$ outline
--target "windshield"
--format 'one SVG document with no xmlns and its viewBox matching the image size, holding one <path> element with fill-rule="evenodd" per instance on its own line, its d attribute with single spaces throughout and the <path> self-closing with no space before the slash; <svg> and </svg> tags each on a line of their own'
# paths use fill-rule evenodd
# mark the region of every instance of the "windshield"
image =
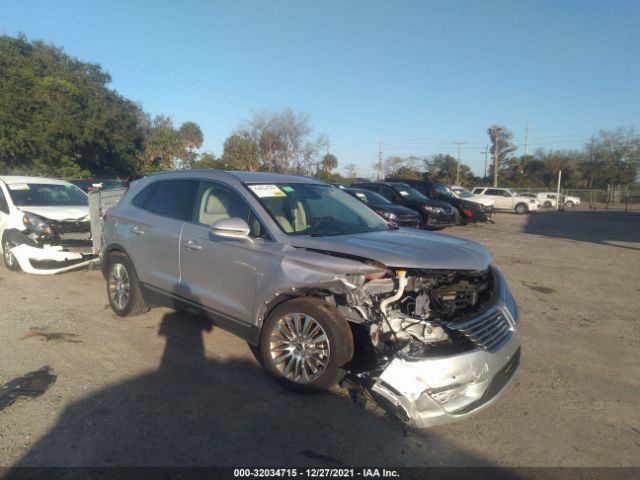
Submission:
<svg viewBox="0 0 640 480">
<path fill-rule="evenodd" d="M 88 196 L 76 186 L 68 184 L 45 184 L 25 183 L 23 184 L 11 184 L 7 185 L 13 202 L 16 206 L 88 206 Z"/>
<path fill-rule="evenodd" d="M 417 201 L 422 201 L 427 200 L 427 197 L 411 187 L 407 185 L 399 183 L 393 184 L 395 190 L 403 199 L 407 199 Z"/>
<path fill-rule="evenodd" d="M 460 187 L 456 188 L 454 188 L 453 191 L 458 197 L 463 198 L 469 198 L 474 197 L 474 194 L 467 190 L 467 189 Z"/>
<path fill-rule="evenodd" d="M 363 189 L 361 190 L 352 190 L 348 193 L 350 193 L 364 203 L 370 205 L 390 205 L 392 204 L 389 200 L 382 196 L 374 192 L 367 190 Z"/>
<path fill-rule="evenodd" d="M 247 186 L 284 232 L 289 235 L 329 236 L 389 230 L 388 224 L 374 212 L 347 193 L 328 185 L 310 184 L 289 184 L 279 183 L 277 184 L 259 184 Z"/>
<path fill-rule="evenodd" d="M 434 186 L 435 190 L 440 194 L 446 196 L 454 196 L 451 191 L 449 187 L 439 183 L 435 183 Z"/>
</svg>

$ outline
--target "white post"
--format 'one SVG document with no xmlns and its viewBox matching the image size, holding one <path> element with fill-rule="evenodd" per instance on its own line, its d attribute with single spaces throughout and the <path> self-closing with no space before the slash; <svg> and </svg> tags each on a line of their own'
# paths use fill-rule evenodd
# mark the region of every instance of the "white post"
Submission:
<svg viewBox="0 0 640 480">
<path fill-rule="evenodd" d="M 558 174 L 557 193 L 557 199 L 556 210 L 559 210 L 559 208 L 561 200 L 560 192 L 561 178 L 561 171 L 560 169 Z"/>
</svg>

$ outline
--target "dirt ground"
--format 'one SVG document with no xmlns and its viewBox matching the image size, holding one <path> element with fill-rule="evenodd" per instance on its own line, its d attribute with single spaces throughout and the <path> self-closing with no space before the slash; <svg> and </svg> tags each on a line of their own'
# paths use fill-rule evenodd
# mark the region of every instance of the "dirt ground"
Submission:
<svg viewBox="0 0 640 480">
<path fill-rule="evenodd" d="M 429 465 L 536 466 L 640 466 L 640 217 L 613 213 L 560 212 L 521 216 L 499 213 L 494 224 L 454 228 L 446 232 L 482 242 L 493 252 L 496 264 L 504 272 L 521 309 L 523 365 L 511 388 L 489 409 L 462 422 L 421 431 L 408 430 L 370 403 L 363 407 L 340 388 L 328 394 L 300 396 L 283 390 L 258 367 L 245 343 L 201 319 L 160 308 L 135 319 L 121 319 L 112 314 L 107 302 L 105 283 L 98 271 L 78 271 L 49 278 L 12 273 L 0 266 L 0 405 L 0 465 L 84 466 L 145 465 L 176 466 L 302 465 L 419 466 Z"/>
</svg>

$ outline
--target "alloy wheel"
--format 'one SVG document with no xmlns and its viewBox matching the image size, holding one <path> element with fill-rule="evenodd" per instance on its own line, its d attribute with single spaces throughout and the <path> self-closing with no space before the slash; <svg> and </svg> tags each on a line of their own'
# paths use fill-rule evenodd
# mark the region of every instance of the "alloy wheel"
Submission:
<svg viewBox="0 0 640 480">
<path fill-rule="evenodd" d="M 120 311 L 124 310 L 128 304 L 130 296 L 130 290 L 131 286 L 128 272 L 124 266 L 120 263 L 116 263 L 112 268 L 109 280 L 109 295 L 113 305 Z"/>
<path fill-rule="evenodd" d="M 311 316 L 301 313 L 293 313 L 284 316 L 276 321 L 270 339 L 270 354 L 275 365 L 286 379 L 298 383 L 308 383 L 314 381 L 322 375 L 328 366 L 330 357 L 330 349 L 329 338 L 320 323 Z"/>
<path fill-rule="evenodd" d="M 3 245 L 3 253 L 5 262 L 10 268 L 15 266 L 18 263 L 14 255 L 10 250 L 17 246 L 17 245 L 9 241 L 5 241 Z"/>
</svg>

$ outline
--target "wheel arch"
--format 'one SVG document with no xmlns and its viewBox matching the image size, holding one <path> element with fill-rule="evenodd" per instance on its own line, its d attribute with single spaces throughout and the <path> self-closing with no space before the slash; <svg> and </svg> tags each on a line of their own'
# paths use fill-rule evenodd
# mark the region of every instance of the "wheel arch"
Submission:
<svg viewBox="0 0 640 480">
<path fill-rule="evenodd" d="M 127 256 L 135 269 L 135 266 L 131 257 L 123 246 L 117 243 L 113 243 L 106 247 L 102 255 L 101 264 L 101 270 L 102 274 L 105 279 L 107 278 L 108 259 L 111 254 L 115 252 L 121 253 Z"/>
</svg>

